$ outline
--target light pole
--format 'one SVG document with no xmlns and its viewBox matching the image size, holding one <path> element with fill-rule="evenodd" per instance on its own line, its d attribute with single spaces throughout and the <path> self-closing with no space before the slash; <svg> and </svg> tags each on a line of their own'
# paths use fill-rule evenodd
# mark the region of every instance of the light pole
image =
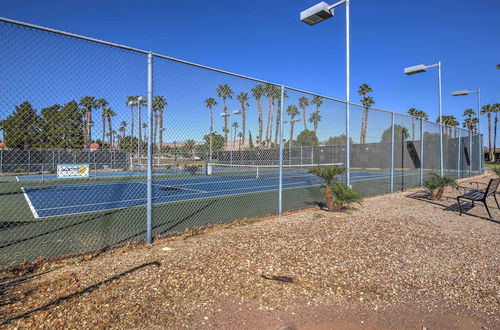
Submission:
<svg viewBox="0 0 500 330">
<path fill-rule="evenodd" d="M 403 68 L 406 75 L 411 75 L 426 72 L 428 68 L 437 67 L 438 69 L 438 98 L 439 104 L 440 138 L 440 174 L 442 178 L 444 175 L 443 150 L 443 135 L 442 112 L 442 94 L 441 71 L 441 61 L 438 61 L 436 64 L 428 65 L 421 64 L 410 67 Z"/>
<path fill-rule="evenodd" d="M 350 132 L 349 128 L 350 124 L 350 14 L 349 12 L 350 0 L 342 0 L 331 5 L 329 5 L 325 2 L 321 2 L 306 10 L 301 12 L 300 17 L 301 21 L 302 21 L 309 25 L 314 25 L 333 16 L 335 8 L 345 3 L 346 23 L 346 182 L 349 187 L 350 185 L 350 147 L 349 143 L 350 139 Z"/>
<path fill-rule="evenodd" d="M 141 145 L 140 147 L 142 137 L 141 136 L 142 127 L 141 116 L 141 109 L 140 109 L 143 102 L 147 102 L 147 98 L 142 96 L 140 96 L 134 101 L 129 101 L 128 105 L 131 106 L 137 106 L 138 118 L 138 133 L 137 154 L 137 159 L 138 169 L 140 172 L 141 154 Z M 133 137 L 130 138 L 133 139 Z"/>
<path fill-rule="evenodd" d="M 475 89 L 477 90 L 464 90 L 454 91 L 452 92 L 452 96 L 461 96 L 468 95 L 472 93 L 476 93 L 477 97 L 477 106 L 478 126 L 478 130 L 477 130 L 479 138 L 479 172 L 482 173 L 482 156 L 483 158 L 482 141 L 480 127 L 480 110 L 481 112 L 480 103 L 480 89 Z"/>
<path fill-rule="evenodd" d="M 230 115 L 229 113 L 225 112 L 224 112 L 220 114 L 221 117 L 229 119 Z M 230 164 L 232 164 L 232 149 L 231 147 L 230 154 Z M 227 139 L 225 142 L 226 148 L 228 148 L 228 144 L 227 141 L 228 143 Z M 225 128 L 227 130 L 228 130 L 226 126 Z M 226 133 L 225 131 L 224 133 Z"/>
</svg>

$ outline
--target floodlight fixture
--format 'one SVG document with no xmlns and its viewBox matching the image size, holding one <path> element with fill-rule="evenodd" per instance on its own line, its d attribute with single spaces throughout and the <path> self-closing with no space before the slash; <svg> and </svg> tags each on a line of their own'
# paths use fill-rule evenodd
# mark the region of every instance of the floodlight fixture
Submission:
<svg viewBox="0 0 500 330">
<path fill-rule="evenodd" d="M 305 23 L 312 26 L 325 20 L 333 16 L 334 12 L 333 8 L 330 8 L 330 5 L 325 2 L 321 2 L 305 10 L 300 13 L 300 20 Z"/>
<path fill-rule="evenodd" d="M 470 94 L 470 91 L 466 90 L 461 90 L 457 91 L 454 91 L 452 92 L 452 96 L 461 96 Z"/>
<path fill-rule="evenodd" d="M 221 113 L 220 116 L 223 117 L 228 117 L 231 115 L 228 113 Z"/>
<path fill-rule="evenodd" d="M 427 66 L 423 64 L 413 66 L 404 68 L 404 74 L 409 75 L 417 74 L 419 73 L 426 72 L 427 70 Z"/>
<path fill-rule="evenodd" d="M 232 112 L 234 113 L 232 114 L 238 115 L 242 113 L 242 111 L 240 110 L 236 110 Z"/>
</svg>

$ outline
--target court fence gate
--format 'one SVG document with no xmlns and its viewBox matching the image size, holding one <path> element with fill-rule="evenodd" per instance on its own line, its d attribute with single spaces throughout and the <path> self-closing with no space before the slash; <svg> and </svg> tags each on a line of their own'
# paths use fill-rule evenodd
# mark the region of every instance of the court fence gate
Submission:
<svg viewBox="0 0 500 330">
<path fill-rule="evenodd" d="M 311 167 L 349 164 L 350 182 L 343 176 L 339 178 L 365 196 L 388 193 L 420 186 L 430 174 L 443 172 L 458 179 L 483 173 L 482 136 L 477 132 L 442 125 L 405 115 L 355 104 L 350 105 L 350 122 L 346 121 L 346 103 L 340 100 L 291 87 L 203 66 L 147 51 L 2 18 L 0 22 L 1 47 L 0 112 L 0 264 L 6 266 L 45 257 L 79 254 L 127 242 L 143 241 L 193 228 L 244 218 L 281 214 L 286 211 L 314 206 L 323 200 L 319 179 L 307 172 Z M 440 148 L 440 133 L 444 139 Z"/>
</svg>

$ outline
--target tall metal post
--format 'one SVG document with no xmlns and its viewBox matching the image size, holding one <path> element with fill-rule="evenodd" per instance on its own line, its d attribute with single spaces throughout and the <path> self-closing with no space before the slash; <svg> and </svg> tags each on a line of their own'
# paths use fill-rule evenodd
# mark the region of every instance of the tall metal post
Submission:
<svg viewBox="0 0 500 330">
<path fill-rule="evenodd" d="M 30 149 L 28 149 L 28 173 L 30 172 L 31 168 L 31 156 Z"/>
<path fill-rule="evenodd" d="M 346 183 L 349 187 L 351 186 L 350 179 L 350 124 L 350 17 L 349 12 L 350 0 L 345 0 L 346 16 L 346 178 L 347 182 Z"/>
<path fill-rule="evenodd" d="M 0 173 L 4 172 L 3 171 L 3 146 L 1 150 L 0 148 Z M 5 143 L 4 141 L 3 143 Z"/>
<path fill-rule="evenodd" d="M 457 128 L 458 134 L 458 148 L 457 165 L 457 179 L 460 179 L 461 175 L 461 129 L 459 128 Z"/>
<path fill-rule="evenodd" d="M 148 119 L 148 143 L 147 150 L 148 148 L 147 157 L 147 203 L 146 234 L 146 240 L 148 244 L 152 244 L 152 179 L 153 157 L 152 134 L 153 136 L 153 111 L 152 107 L 153 95 L 153 56 L 151 52 L 147 55 L 147 80 L 148 78 L 147 87 L 148 88 L 147 95 Z"/>
<path fill-rule="evenodd" d="M 480 104 L 480 89 L 477 89 L 477 106 L 478 124 L 478 128 L 479 144 L 479 173 L 483 173 L 483 164 L 484 154 L 482 146 L 483 142 L 482 135 L 481 137 L 480 122 L 480 113 L 481 109 Z"/>
<path fill-rule="evenodd" d="M 390 192 L 393 193 L 394 191 L 394 149 L 395 143 L 394 138 L 395 140 L 394 127 L 394 123 L 395 119 L 394 116 L 394 112 L 392 112 L 391 115 L 391 160 L 390 179 Z"/>
<path fill-rule="evenodd" d="M 473 132 L 471 131 L 469 131 L 469 165 L 469 177 L 472 176 L 472 148 Z"/>
<path fill-rule="evenodd" d="M 420 132 L 421 130 L 420 139 L 420 186 L 423 186 L 424 174 L 424 121 L 425 120 L 421 119 L 420 124 Z"/>
<path fill-rule="evenodd" d="M 442 178 L 444 175 L 444 168 L 443 149 L 443 132 L 444 126 L 442 122 L 442 92 L 441 71 L 441 61 L 438 61 L 438 87 L 439 107 L 440 129 L 440 174 Z"/>
<path fill-rule="evenodd" d="M 278 213 L 280 217 L 282 214 L 282 200 L 283 178 L 283 117 L 284 91 L 284 87 L 282 84 L 281 89 L 280 117 L 279 132 L 279 171 L 278 204 Z"/>
</svg>

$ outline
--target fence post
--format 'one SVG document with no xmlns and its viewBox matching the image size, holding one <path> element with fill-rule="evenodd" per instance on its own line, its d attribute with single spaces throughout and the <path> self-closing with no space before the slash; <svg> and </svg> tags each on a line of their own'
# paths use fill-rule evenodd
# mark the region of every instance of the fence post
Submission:
<svg viewBox="0 0 500 330">
<path fill-rule="evenodd" d="M 3 146 L 1 150 L 0 148 L 0 173 L 3 173 Z"/>
<path fill-rule="evenodd" d="M 391 114 L 391 160 L 390 179 L 390 192 L 393 193 L 394 191 L 394 149 L 395 145 L 394 141 L 395 137 L 394 130 L 394 126 L 395 116 L 393 111 Z"/>
<path fill-rule="evenodd" d="M 311 164 L 314 164 L 314 148 L 313 146 L 309 147 L 311 148 L 311 154 L 310 152 L 311 156 Z"/>
<path fill-rule="evenodd" d="M 148 244 L 152 244 L 152 178 L 153 156 L 152 140 L 153 130 L 153 111 L 152 107 L 153 89 L 153 56 L 150 51 L 147 58 L 147 76 L 148 81 L 147 83 L 148 87 L 147 96 L 148 118 L 148 128 L 149 132 L 148 137 L 147 165 L 147 204 L 146 239 Z"/>
<path fill-rule="evenodd" d="M 30 149 L 28 149 L 28 173 L 30 173 L 31 167 L 31 156 Z"/>
<path fill-rule="evenodd" d="M 472 176 L 472 143 L 473 135 L 472 131 L 469 131 L 469 177 Z"/>
<path fill-rule="evenodd" d="M 424 170 L 424 121 L 425 120 L 421 119 L 420 124 L 420 132 L 421 130 L 420 139 L 420 182 L 420 186 L 423 186 Z"/>
<path fill-rule="evenodd" d="M 283 175 L 283 121 L 283 117 L 284 91 L 284 87 L 282 84 L 281 89 L 280 117 L 279 132 L 279 187 L 278 192 L 279 190 L 278 197 L 278 215 L 281 216 L 282 214 L 282 197 Z"/>
<path fill-rule="evenodd" d="M 457 129 L 458 133 L 458 148 L 457 165 L 457 179 L 460 179 L 461 169 L 460 171 L 461 165 L 461 129 Z"/>
</svg>

